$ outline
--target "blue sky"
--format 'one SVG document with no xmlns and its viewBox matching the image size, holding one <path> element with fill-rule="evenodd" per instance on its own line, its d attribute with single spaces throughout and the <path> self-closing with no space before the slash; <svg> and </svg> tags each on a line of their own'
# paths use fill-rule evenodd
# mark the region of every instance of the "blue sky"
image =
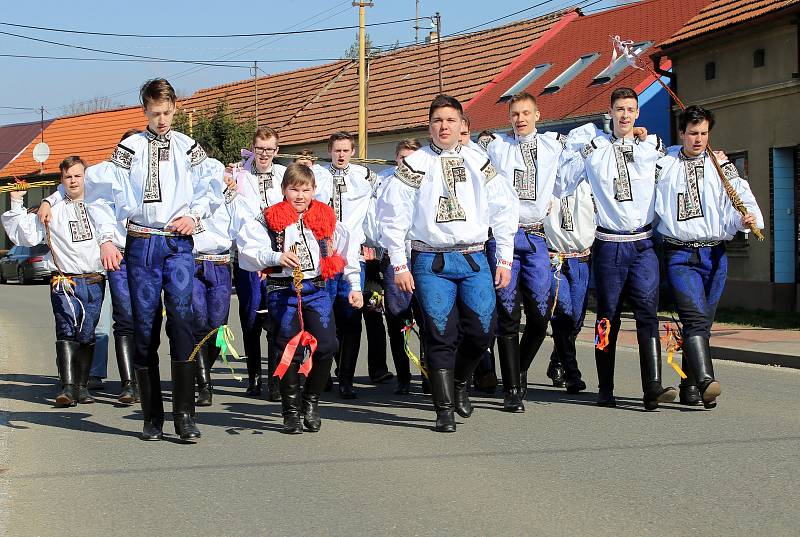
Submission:
<svg viewBox="0 0 800 537">
<path fill-rule="evenodd" d="M 0 23 L 105 33 L 181 35 L 248 34 L 358 25 L 358 9 L 352 6 L 352 0 L 305 0 L 301 2 L 262 1 L 258 2 L 229 1 L 159 2 L 157 10 L 147 11 L 152 2 L 127 3 L 80 0 L 40 0 L 36 2 L 4 2 Z M 0 56 L 4 84 L 0 85 L 0 124 L 39 120 L 39 106 L 45 106 L 45 119 L 63 115 L 71 104 L 101 96 L 120 104 L 135 104 L 139 85 L 146 79 L 161 76 L 168 78 L 181 94 L 187 95 L 198 89 L 244 79 L 253 76 L 249 67 L 214 67 L 169 63 L 112 62 L 10 58 Z M 70 45 L 151 57 L 186 60 L 259 62 L 260 75 L 291 70 L 339 58 L 355 39 L 356 29 L 286 36 L 219 38 L 129 38 L 88 35 L 23 28 L 0 24 L 0 54 L 94 58 L 112 58 L 116 56 L 7 35 L 3 32 Z M 495 2 L 480 0 L 420 0 L 420 16 L 431 16 L 438 10 L 442 15 L 442 35 L 458 32 L 528 8 L 526 12 L 480 27 L 484 29 L 575 5 L 586 5 L 595 0 L 506 0 Z M 367 23 L 372 23 L 415 18 L 415 0 L 374 0 L 374 6 L 367 9 Z M 414 22 L 368 27 L 368 32 L 374 44 L 414 43 Z M 587 12 L 625 2 L 621 0 L 603 0 L 586 8 Z M 422 20 L 420 25 L 430 27 L 430 21 Z M 18 110 L 12 107 L 29 108 L 38 110 Z"/>
</svg>

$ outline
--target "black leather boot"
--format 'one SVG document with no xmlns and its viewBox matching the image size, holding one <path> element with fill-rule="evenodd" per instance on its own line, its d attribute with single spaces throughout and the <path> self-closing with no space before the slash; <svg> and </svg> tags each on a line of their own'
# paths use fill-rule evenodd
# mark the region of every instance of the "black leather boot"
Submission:
<svg viewBox="0 0 800 537">
<path fill-rule="evenodd" d="M 301 398 L 299 388 L 299 376 L 298 374 L 299 364 L 294 361 L 288 367 L 280 381 L 280 388 L 282 408 L 282 414 L 284 423 L 281 432 L 287 434 L 301 434 L 303 431 L 300 414 L 301 412 Z"/>
<path fill-rule="evenodd" d="M 469 381 L 472 375 L 473 368 L 469 368 L 463 364 L 459 364 L 459 360 L 457 356 L 456 361 L 456 369 L 454 372 L 454 407 L 456 412 L 463 418 L 469 418 L 473 412 L 473 408 L 469 396 Z"/>
<path fill-rule="evenodd" d="M 274 348 L 271 337 L 268 344 L 268 377 L 267 381 L 268 393 L 268 400 L 272 402 L 280 402 L 281 398 L 278 377 L 274 376 L 274 373 L 278 365 L 280 358 Z"/>
<path fill-rule="evenodd" d="M 521 413 L 525 411 L 524 405 L 520 394 L 520 375 L 519 344 L 518 336 L 516 334 L 509 336 L 501 336 L 497 338 L 498 350 L 504 393 L 504 411 L 516 413 Z"/>
<path fill-rule="evenodd" d="M 141 439 L 150 441 L 163 439 L 163 433 L 164 411 L 160 382 L 160 377 L 157 364 L 156 366 L 135 368 L 135 376 L 137 385 L 139 389 L 139 394 L 144 424 Z"/>
<path fill-rule="evenodd" d="M 528 372 L 525 370 L 520 372 L 520 399 L 524 401 L 526 397 L 527 393 L 528 385 L 527 376 Z"/>
<path fill-rule="evenodd" d="M 252 396 L 261 396 L 262 374 L 260 338 L 260 331 L 256 331 L 255 334 L 249 334 L 246 336 L 245 346 L 247 354 L 246 357 L 246 362 L 248 374 L 248 385 L 245 394 Z"/>
<path fill-rule="evenodd" d="M 599 382 L 598 389 L 598 396 L 596 404 L 602 407 L 616 407 L 616 401 L 613 394 L 614 386 L 615 348 L 611 344 L 603 350 L 595 349 L 595 359 Z"/>
<path fill-rule="evenodd" d="M 128 405 L 132 404 L 138 401 L 139 397 L 134 373 L 133 360 L 134 349 L 132 336 L 126 335 L 120 335 L 114 337 L 115 343 L 115 352 L 121 383 L 121 390 L 118 398 L 118 402 Z"/>
<path fill-rule="evenodd" d="M 75 406 L 77 403 L 76 382 L 74 373 L 76 368 L 73 364 L 77 358 L 79 343 L 69 340 L 58 340 L 56 343 L 56 362 L 59 376 L 60 386 L 60 390 L 56 396 L 55 403 L 59 406 L 66 407 Z"/>
<path fill-rule="evenodd" d="M 194 386 L 195 382 L 195 364 L 187 361 L 171 361 L 173 392 L 173 420 L 176 434 L 184 441 L 190 442 L 200 438 L 201 434 L 194 420 L 195 410 Z"/>
<path fill-rule="evenodd" d="M 77 357 L 73 362 L 73 366 L 75 373 L 75 380 L 77 387 L 77 392 L 76 399 L 79 404 L 91 404 L 96 402 L 90 393 L 87 386 L 95 347 L 95 343 L 79 345 Z"/>
<path fill-rule="evenodd" d="M 679 400 L 680 404 L 690 406 L 696 406 L 702 404 L 702 399 L 693 370 L 684 345 L 682 360 L 682 369 L 686 375 L 686 379 L 682 379 L 679 385 Z"/>
<path fill-rule="evenodd" d="M 340 397 L 344 399 L 355 399 L 357 395 L 353 388 L 354 377 L 360 346 L 360 333 L 356 334 L 352 332 L 344 332 L 341 337 L 338 370 L 338 380 Z"/>
<path fill-rule="evenodd" d="M 548 378 L 550 378 L 554 387 L 565 387 L 565 372 L 559 360 L 556 350 L 554 349 L 551 354 L 546 374 Z M 555 333 L 554 338 L 555 340 Z"/>
<path fill-rule="evenodd" d="M 213 397 L 213 388 L 211 383 L 210 372 L 211 361 L 210 356 L 211 350 L 207 344 L 203 344 L 195 355 L 194 366 L 195 364 L 195 375 L 197 386 L 197 393 L 196 406 L 211 406 Z"/>
<path fill-rule="evenodd" d="M 658 408 L 659 403 L 665 403 L 673 401 L 677 395 L 677 390 L 673 387 L 663 388 L 661 381 L 661 368 L 660 341 L 658 337 L 650 337 L 639 341 L 639 350 L 641 374 L 643 393 L 643 403 L 646 410 L 654 410 Z"/>
<path fill-rule="evenodd" d="M 454 371 L 447 369 L 439 369 L 435 370 L 429 370 L 429 377 L 435 411 L 437 416 L 434 431 L 441 432 L 451 433 L 456 431 L 456 423 L 454 415 Z"/>
<path fill-rule="evenodd" d="M 302 406 L 303 422 L 308 431 L 313 432 L 319 432 L 321 425 L 321 420 L 318 407 L 320 395 L 325 386 L 330 374 L 332 359 L 325 359 L 323 360 L 315 360 L 313 366 L 305 383 L 302 396 Z"/>
<path fill-rule="evenodd" d="M 690 360 L 690 368 L 694 372 L 702 402 L 705 408 L 714 408 L 716 405 L 716 399 L 721 393 L 721 387 L 719 382 L 715 380 L 714 375 L 709 339 L 701 335 L 686 337 L 683 345 L 685 354 Z"/>
</svg>

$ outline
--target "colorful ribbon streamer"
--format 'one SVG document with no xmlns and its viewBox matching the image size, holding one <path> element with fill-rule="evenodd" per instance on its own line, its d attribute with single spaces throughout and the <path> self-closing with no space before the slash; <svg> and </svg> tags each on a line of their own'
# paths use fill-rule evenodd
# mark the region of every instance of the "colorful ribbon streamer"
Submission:
<svg viewBox="0 0 800 537">
<path fill-rule="evenodd" d="M 228 351 L 232 355 L 235 360 L 241 360 L 239 355 L 233 346 L 234 336 L 228 325 L 221 325 L 217 330 L 215 344 L 220 350 L 220 355 L 223 362 L 237 381 L 242 381 L 243 377 L 235 373 L 234 369 L 227 359 Z"/>
<path fill-rule="evenodd" d="M 688 377 L 683 370 L 673 360 L 673 356 L 675 352 L 682 349 L 683 340 L 678 330 L 673 329 L 670 323 L 668 322 L 664 324 L 665 336 L 663 336 L 663 341 L 667 351 L 667 362 L 675 371 L 681 379 L 685 379 Z"/>
<path fill-rule="evenodd" d="M 415 323 L 412 321 L 406 321 L 405 327 L 400 330 L 403 335 L 404 349 L 411 363 L 415 365 L 418 368 L 425 378 L 428 378 L 428 373 L 426 368 L 422 364 L 420 358 L 410 349 L 410 333 L 412 332 L 416 333 L 419 339 L 419 333 L 414 329 Z"/>
<path fill-rule="evenodd" d="M 75 294 L 74 289 L 76 283 L 73 278 L 59 273 L 51 278 L 51 287 L 56 293 L 60 291 L 65 297 L 73 319 L 73 326 L 77 327 L 78 331 L 82 330 L 82 326 L 85 319 L 85 310 L 82 303 Z M 81 311 L 81 319 L 78 323 L 76 311 L 72 302 L 72 298 L 79 304 Z"/>
<path fill-rule="evenodd" d="M 307 376 L 310 372 L 313 365 L 312 357 L 317 348 L 317 339 L 310 333 L 305 331 L 302 310 L 302 291 L 303 273 L 300 267 L 295 267 L 293 271 L 293 281 L 297 299 L 297 312 L 300 328 L 300 330 L 287 344 L 280 361 L 273 375 L 282 378 L 292 361 L 298 346 L 304 347 L 308 346 L 311 352 L 307 351 L 298 372 Z M 291 251 L 295 251 L 294 246 Z"/>
<path fill-rule="evenodd" d="M 561 274 L 563 263 L 563 257 L 559 254 L 555 254 L 550 258 L 553 274 L 556 281 L 556 286 L 554 294 L 553 302 L 550 314 L 551 318 L 556 308 L 557 303 L 559 294 L 561 278 Z"/>
<path fill-rule="evenodd" d="M 597 322 L 596 327 L 595 342 L 595 346 L 597 350 L 603 350 L 609 345 L 610 327 L 610 321 L 606 318 L 602 318 Z"/>
</svg>

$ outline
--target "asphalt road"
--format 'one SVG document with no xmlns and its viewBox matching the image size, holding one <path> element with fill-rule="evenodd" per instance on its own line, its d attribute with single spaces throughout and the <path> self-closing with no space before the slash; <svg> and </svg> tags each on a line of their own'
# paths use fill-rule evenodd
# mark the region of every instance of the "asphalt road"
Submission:
<svg viewBox="0 0 800 537">
<path fill-rule="evenodd" d="M 715 369 L 724 389 L 718 408 L 712 411 L 665 404 L 659 412 L 642 411 L 637 356 L 630 350 L 619 351 L 617 373 L 618 409 L 605 409 L 594 406 L 596 380 L 590 346 L 581 346 L 579 357 L 590 392 L 575 397 L 543 384 L 549 341 L 534 364 L 525 415 L 501 413 L 501 397 L 473 397 L 477 410 L 469 420 L 460 419 L 456 435 L 431 432 L 433 411 L 416 382 L 411 397 L 393 396 L 392 385 L 365 385 L 366 363 L 360 364 L 359 400 L 348 402 L 326 393 L 320 434 L 280 435 L 280 404 L 244 397 L 243 387 L 219 366 L 214 369 L 217 387 L 213 407 L 198 410 L 202 439 L 198 445 L 139 441 L 140 409 L 115 405 L 116 373 L 110 366 L 110 379 L 97 404 L 59 410 L 52 406 L 55 377 L 53 324 L 46 286 L 2 285 L 0 295 L 0 534 L 17 537 L 79 535 L 544 535 L 551 536 L 744 535 L 796 535 L 800 525 L 798 479 L 800 452 L 799 371 L 718 361 Z M 162 345 L 162 379 L 169 379 L 168 349 Z M 678 382 L 666 368 L 664 378 Z M 164 431 L 173 433 L 170 417 Z"/>
</svg>

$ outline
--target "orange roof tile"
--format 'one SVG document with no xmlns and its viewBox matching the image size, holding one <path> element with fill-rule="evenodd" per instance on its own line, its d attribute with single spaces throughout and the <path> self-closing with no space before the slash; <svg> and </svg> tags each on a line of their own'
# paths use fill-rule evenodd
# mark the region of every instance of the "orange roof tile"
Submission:
<svg viewBox="0 0 800 537">
<path fill-rule="evenodd" d="M 356 61 L 343 60 L 329 64 L 261 77 L 257 82 L 259 124 L 269 125 L 278 130 L 283 145 L 318 142 L 325 139 L 335 130 L 357 130 L 358 116 L 358 66 Z M 427 123 L 428 105 L 438 93 L 438 72 L 437 47 L 436 43 L 415 46 L 374 56 L 369 62 L 368 103 L 368 133 L 374 134 L 422 129 Z M 561 12 L 484 31 L 441 40 L 443 91 L 466 103 L 536 40 L 549 35 L 548 31 L 568 12 Z M 227 99 L 230 107 L 242 119 L 253 118 L 255 89 L 252 79 L 198 91 L 180 105 L 185 110 L 212 110 L 220 99 Z"/>
<path fill-rule="evenodd" d="M 800 6 L 800 0 L 717 0 L 709 4 L 672 36 L 659 45 L 663 48 L 671 47 L 690 39 L 746 22 L 759 17 L 772 14 L 783 9 Z"/>
<path fill-rule="evenodd" d="M 112 151 L 125 131 L 132 128 L 145 128 L 147 123 L 140 106 L 134 106 L 115 110 L 108 110 L 54 119 L 44 132 L 44 139 L 50 148 L 50 156 L 44 166 L 44 173 L 57 173 L 59 164 L 66 156 L 79 155 L 90 165 L 100 162 L 109 158 Z M 33 160 L 32 149 L 40 141 L 38 137 L 28 144 L 21 154 L 0 170 L 0 176 L 20 176 L 39 173 L 40 165 Z"/>
</svg>

